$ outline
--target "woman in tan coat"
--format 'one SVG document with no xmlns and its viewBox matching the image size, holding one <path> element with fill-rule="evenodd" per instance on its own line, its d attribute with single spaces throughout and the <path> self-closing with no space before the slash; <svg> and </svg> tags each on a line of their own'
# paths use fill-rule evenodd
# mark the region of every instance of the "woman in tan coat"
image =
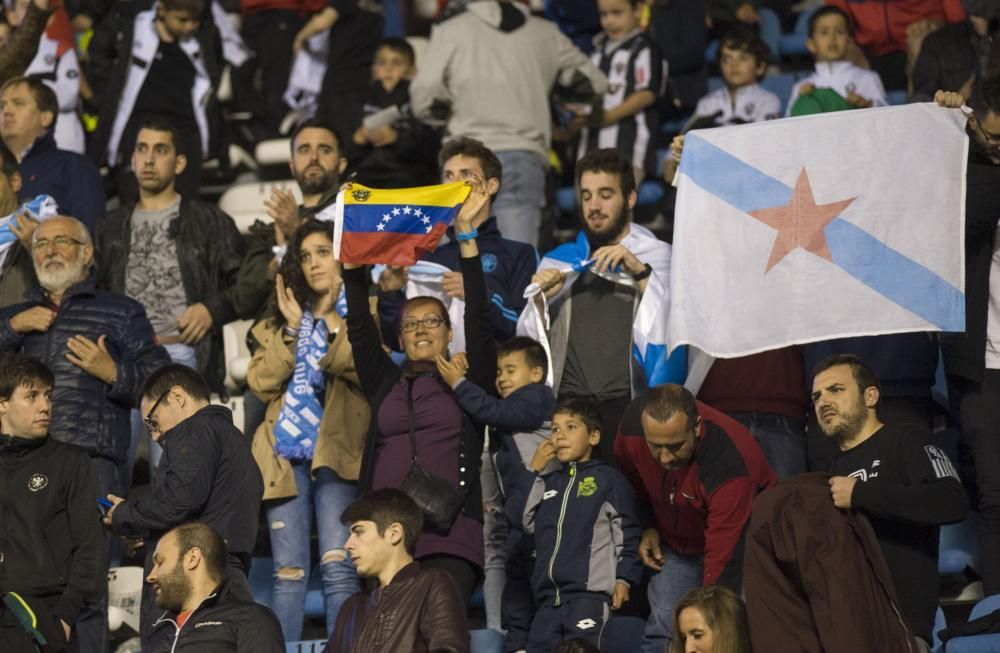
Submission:
<svg viewBox="0 0 1000 653">
<path fill-rule="evenodd" d="M 347 527 L 340 523 L 340 513 L 356 498 L 356 486 L 370 415 L 368 403 L 360 388 L 347 335 L 340 265 L 334 258 L 330 223 L 308 220 L 294 233 L 276 281 L 277 309 L 273 315 L 258 322 L 251 331 L 257 345 L 248 373 L 249 388 L 268 405 L 265 419 L 253 437 L 253 454 L 261 469 L 265 485 L 264 497 L 274 562 L 275 583 L 272 606 L 281 624 L 286 641 L 297 641 L 301 637 L 306 589 L 310 568 L 310 535 L 314 513 L 316 517 L 328 630 L 332 630 L 342 603 L 360 587 L 355 570 L 343 547 L 349 535 Z"/>
</svg>

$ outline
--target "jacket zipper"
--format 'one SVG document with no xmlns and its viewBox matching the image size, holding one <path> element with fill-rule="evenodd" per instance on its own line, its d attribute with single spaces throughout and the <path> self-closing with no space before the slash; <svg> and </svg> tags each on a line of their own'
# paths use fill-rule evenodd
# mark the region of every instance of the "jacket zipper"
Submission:
<svg viewBox="0 0 1000 653">
<path fill-rule="evenodd" d="M 559 606 L 561 601 L 559 588 L 554 579 L 553 574 L 555 560 L 560 548 L 562 536 L 562 529 L 568 502 L 572 488 L 575 482 L 576 470 L 576 463 L 571 461 L 569 471 L 570 481 L 565 490 L 557 524 L 557 531 L 554 549 L 548 565 L 548 575 L 549 579 L 556 591 L 555 606 Z"/>
<path fill-rule="evenodd" d="M 179 638 L 180 632 L 183 626 L 179 626 L 175 620 L 167 618 L 165 618 L 165 614 L 152 625 L 153 630 L 160 624 L 164 622 L 168 622 L 174 625 L 175 629 L 175 633 L 171 647 L 170 653 L 174 653 Z M 216 596 L 216 592 L 214 592 L 203 599 L 196 608 L 193 609 L 189 614 L 185 624 L 192 618 L 194 614 L 207 600 Z"/>
</svg>

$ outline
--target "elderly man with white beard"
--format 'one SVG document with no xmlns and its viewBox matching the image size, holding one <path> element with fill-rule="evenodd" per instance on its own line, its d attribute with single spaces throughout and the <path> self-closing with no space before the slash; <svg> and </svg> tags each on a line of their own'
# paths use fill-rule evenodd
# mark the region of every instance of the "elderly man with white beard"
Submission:
<svg viewBox="0 0 1000 653">
<path fill-rule="evenodd" d="M 94 252 L 90 234 L 83 224 L 72 217 L 56 216 L 40 224 L 33 235 L 30 249 L 40 287 L 26 293 L 26 301 L 0 310 L 0 352 L 20 352 L 39 358 L 55 374 L 49 430 L 50 437 L 82 447 L 89 454 L 100 484 L 100 496 L 124 493 L 125 488 L 119 487 L 118 464 L 125 459 L 130 439 L 130 413 L 136 392 L 148 374 L 170 360 L 163 348 L 155 343 L 153 330 L 140 303 L 125 296 L 98 291 L 90 274 Z M 98 605 L 83 613 L 74 634 L 82 639 L 79 650 L 104 650 L 100 643 L 87 636 L 107 638 L 106 619 Z"/>
</svg>

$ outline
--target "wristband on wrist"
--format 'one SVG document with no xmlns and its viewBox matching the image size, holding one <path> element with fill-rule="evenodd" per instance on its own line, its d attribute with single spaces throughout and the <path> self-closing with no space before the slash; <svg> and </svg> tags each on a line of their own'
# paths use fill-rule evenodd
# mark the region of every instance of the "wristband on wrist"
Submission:
<svg viewBox="0 0 1000 653">
<path fill-rule="evenodd" d="M 456 239 L 461 242 L 472 240 L 478 237 L 478 230 L 474 227 L 471 232 L 464 233 L 460 233 L 456 231 Z"/>
<path fill-rule="evenodd" d="M 293 328 L 286 324 L 282 328 L 282 333 L 286 336 L 293 338 L 297 337 L 299 330 L 298 328 Z"/>
<path fill-rule="evenodd" d="M 652 274 L 653 270 L 652 266 L 650 264 L 646 263 L 643 270 L 636 274 L 631 275 L 633 280 L 637 282 L 647 278 Z"/>
</svg>

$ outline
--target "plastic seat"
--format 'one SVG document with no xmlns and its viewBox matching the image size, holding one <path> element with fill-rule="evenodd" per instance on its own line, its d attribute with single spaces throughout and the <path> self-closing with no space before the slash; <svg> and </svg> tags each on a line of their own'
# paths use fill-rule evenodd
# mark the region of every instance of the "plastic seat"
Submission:
<svg viewBox="0 0 1000 653">
<path fill-rule="evenodd" d="M 939 607 L 938 607 L 935 614 L 935 621 L 932 633 L 932 650 L 936 650 L 940 647 L 941 642 L 938 636 L 939 631 L 947 627 L 947 624 L 943 610 Z"/>
<path fill-rule="evenodd" d="M 953 638 L 948 640 L 941 649 L 945 653 L 1000 653 L 1000 634 L 987 634 Z M 1000 595 L 992 595 L 982 599 L 973 607 L 969 616 L 969 621 L 985 616 L 1000 609 Z"/>
<path fill-rule="evenodd" d="M 763 78 L 760 83 L 761 87 L 768 91 L 777 95 L 781 102 L 781 111 L 784 112 L 794 87 L 799 78 L 795 73 L 781 73 L 780 74 L 768 75 Z"/>
<path fill-rule="evenodd" d="M 810 54 L 806 44 L 808 37 L 808 24 L 809 20 L 816 10 L 815 9 L 801 13 L 796 21 L 792 33 L 783 35 L 779 39 L 778 51 L 783 58 L 790 58 L 803 57 Z"/>
<path fill-rule="evenodd" d="M 503 653 L 504 636 L 495 630 L 487 629 L 470 630 L 471 653 Z"/>
<path fill-rule="evenodd" d="M 246 344 L 247 335 L 253 324 L 253 320 L 236 320 L 223 325 L 224 358 L 226 362 L 226 373 L 223 385 L 232 392 L 239 392 L 245 385 L 248 366 L 251 358 L 251 354 Z"/>
<path fill-rule="evenodd" d="M 642 182 L 637 190 L 637 205 L 644 206 L 653 205 L 659 202 L 665 193 L 662 183 L 656 179 L 651 178 Z M 556 190 L 556 203 L 561 213 L 572 214 L 578 210 L 578 201 L 575 187 L 564 187 Z M 662 167 L 662 158 L 657 157 Z"/>
<path fill-rule="evenodd" d="M 269 557 L 253 557 L 248 579 L 254 598 L 256 602 L 269 607 L 271 606 L 273 595 L 273 560 Z"/>
<path fill-rule="evenodd" d="M 969 619 L 970 621 L 984 616 L 1000 609 L 1000 593 L 982 598 L 971 610 Z"/>
<path fill-rule="evenodd" d="M 979 521 L 977 513 L 970 512 L 968 518 L 961 523 L 943 526 L 940 530 L 938 570 L 940 575 L 953 575 L 960 574 L 968 568 L 977 569 L 978 565 L 978 527 Z"/>
<path fill-rule="evenodd" d="M 289 179 L 278 181 L 243 184 L 238 184 L 231 187 L 219 198 L 219 208 L 233 218 L 240 232 L 244 234 L 249 233 L 250 226 L 258 219 L 267 222 L 271 221 L 264 206 L 264 201 L 269 198 L 273 189 L 278 188 L 289 190 L 294 194 L 297 203 L 301 203 L 302 199 L 300 190 L 294 180 Z"/>
<path fill-rule="evenodd" d="M 898 88 L 897 90 L 887 91 L 886 95 L 886 99 L 889 105 L 895 106 L 908 104 L 909 100 L 906 91 Z"/>
</svg>

